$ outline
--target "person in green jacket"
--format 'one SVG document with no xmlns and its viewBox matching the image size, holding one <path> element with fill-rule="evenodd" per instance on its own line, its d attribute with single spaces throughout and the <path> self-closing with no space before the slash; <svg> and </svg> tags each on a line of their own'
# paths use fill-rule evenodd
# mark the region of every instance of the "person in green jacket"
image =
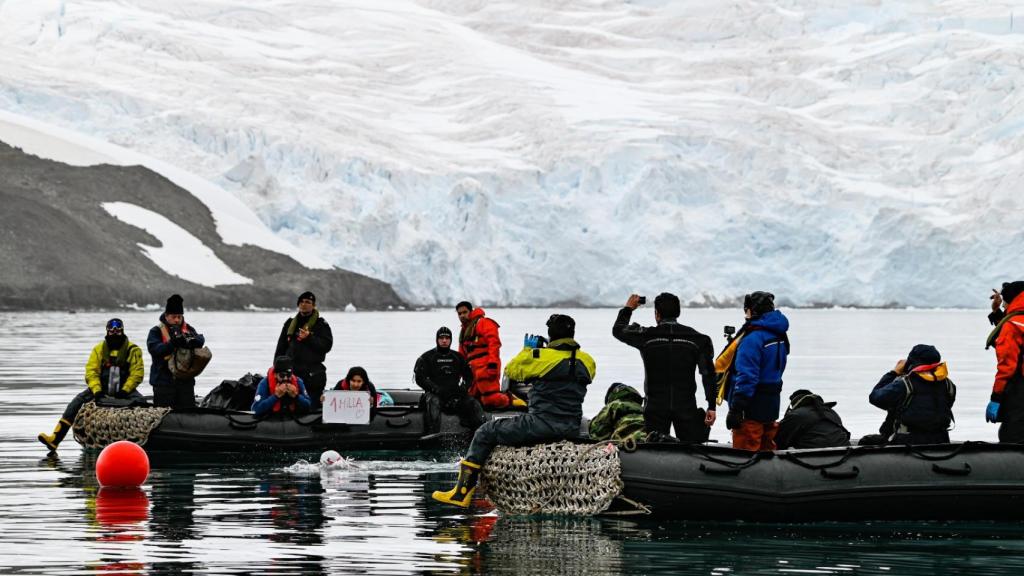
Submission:
<svg viewBox="0 0 1024 576">
<path fill-rule="evenodd" d="M 547 321 L 549 344 L 540 336 L 527 337 L 524 341 L 524 349 L 505 367 L 505 376 L 512 381 L 531 383 L 528 414 L 487 421 L 476 430 L 465 458 L 461 462 L 457 485 L 450 491 L 435 491 L 431 496 L 436 500 L 465 508 L 469 506 L 476 486 L 480 470 L 495 447 L 499 445 L 519 446 L 558 441 L 579 436 L 583 403 L 587 386 L 595 379 L 596 363 L 590 355 L 580 349 L 580 345 L 574 340 L 575 321 L 567 315 L 554 314 Z"/>
<path fill-rule="evenodd" d="M 52 433 L 40 433 L 37 438 L 52 452 L 56 451 L 60 443 L 73 425 L 76 415 L 86 403 L 105 396 L 143 400 L 142 395 L 136 390 L 144 377 L 144 362 L 141 349 L 129 341 L 124 333 L 124 324 L 118 317 L 107 321 L 105 339 L 94 347 L 86 364 L 85 375 L 86 389 L 77 395 L 68 405 Z"/>
<path fill-rule="evenodd" d="M 614 383 L 609 387 L 605 397 L 605 405 L 589 423 L 589 434 L 591 439 L 603 441 L 607 440 L 643 442 L 648 437 L 645 427 L 643 397 L 634 387 L 621 383 Z"/>
</svg>

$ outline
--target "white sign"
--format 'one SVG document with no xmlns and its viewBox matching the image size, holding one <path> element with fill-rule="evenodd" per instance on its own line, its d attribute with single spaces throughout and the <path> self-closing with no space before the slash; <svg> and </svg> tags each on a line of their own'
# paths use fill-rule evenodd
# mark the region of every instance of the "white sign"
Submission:
<svg viewBox="0 0 1024 576">
<path fill-rule="evenodd" d="M 325 394 L 323 405 L 323 422 L 328 423 L 357 424 L 369 424 L 370 418 L 371 397 L 367 391 L 345 390 L 327 390 Z"/>
</svg>

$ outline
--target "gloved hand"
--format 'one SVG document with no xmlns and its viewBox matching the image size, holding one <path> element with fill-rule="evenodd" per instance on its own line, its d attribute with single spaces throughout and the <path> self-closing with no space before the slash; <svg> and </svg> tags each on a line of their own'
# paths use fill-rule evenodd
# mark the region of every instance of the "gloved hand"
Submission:
<svg viewBox="0 0 1024 576">
<path fill-rule="evenodd" d="M 172 335 L 171 339 L 171 343 L 177 348 L 184 348 L 187 341 L 186 335 L 179 331 L 178 331 Z"/>
<path fill-rule="evenodd" d="M 736 409 L 730 409 L 726 418 L 726 425 L 727 429 L 731 430 L 739 427 L 742 421 L 746 419 L 743 411 Z"/>
<path fill-rule="evenodd" d="M 524 335 L 524 339 L 523 344 L 525 348 L 537 348 L 539 343 L 540 336 L 528 333 Z"/>
<path fill-rule="evenodd" d="M 1000 402 L 990 401 L 986 408 L 985 414 L 986 422 L 990 422 L 994 423 L 999 422 L 999 413 L 1001 405 Z"/>
</svg>

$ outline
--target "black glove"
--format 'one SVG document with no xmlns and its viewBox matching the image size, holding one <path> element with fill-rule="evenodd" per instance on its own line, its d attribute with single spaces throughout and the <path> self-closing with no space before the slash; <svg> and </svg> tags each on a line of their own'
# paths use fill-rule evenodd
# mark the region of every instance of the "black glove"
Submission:
<svg viewBox="0 0 1024 576">
<path fill-rule="evenodd" d="M 731 430 L 739 427 L 742 421 L 746 419 L 744 411 L 739 409 L 730 409 L 726 418 L 726 425 L 727 429 Z"/>
<path fill-rule="evenodd" d="M 182 348 L 186 346 L 187 340 L 185 335 L 181 331 L 177 331 L 171 335 L 171 342 L 175 348 Z"/>
</svg>

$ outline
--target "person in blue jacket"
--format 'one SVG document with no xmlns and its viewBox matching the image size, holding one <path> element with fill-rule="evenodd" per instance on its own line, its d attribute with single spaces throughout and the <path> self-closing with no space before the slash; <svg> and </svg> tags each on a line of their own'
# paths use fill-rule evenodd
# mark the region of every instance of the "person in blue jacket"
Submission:
<svg viewBox="0 0 1024 576">
<path fill-rule="evenodd" d="M 726 420 L 727 428 L 731 429 L 734 448 L 755 451 L 770 451 L 776 448 L 774 438 L 779 428 L 780 400 L 784 373 L 790 348 L 788 336 L 789 320 L 774 305 L 774 294 L 759 291 L 746 295 L 744 302 L 744 313 L 747 320 L 737 336 L 739 340 L 727 382 L 729 411 Z"/>
<path fill-rule="evenodd" d="M 272 412 L 276 414 L 287 413 L 295 415 L 307 413 L 311 410 L 312 402 L 301 379 L 294 375 L 292 359 L 288 356 L 280 356 L 275 359 L 273 367 L 268 372 L 267 376 L 262 379 L 257 388 L 252 410 L 258 417 Z"/>
</svg>

